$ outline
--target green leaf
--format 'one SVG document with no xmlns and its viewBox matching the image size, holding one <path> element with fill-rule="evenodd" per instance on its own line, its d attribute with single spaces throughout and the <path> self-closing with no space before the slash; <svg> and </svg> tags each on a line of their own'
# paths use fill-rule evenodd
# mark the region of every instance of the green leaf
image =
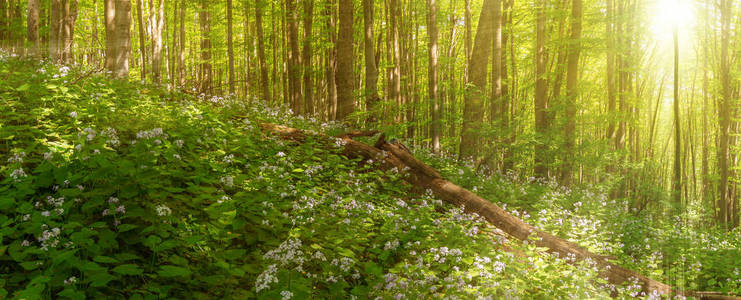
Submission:
<svg viewBox="0 0 741 300">
<path fill-rule="evenodd" d="M 119 263 L 119 261 L 111 257 L 105 256 L 97 256 L 92 259 L 96 262 L 103 263 Z"/>
<path fill-rule="evenodd" d="M 125 265 L 120 265 L 112 269 L 113 272 L 125 275 L 140 275 L 144 272 L 135 264 L 123 264 Z"/>
<path fill-rule="evenodd" d="M 109 281 L 110 281 L 116 278 L 106 272 L 102 272 L 104 273 L 99 273 L 89 277 L 87 277 L 91 279 L 90 282 L 91 287 L 99 287 L 107 285 Z"/>
<path fill-rule="evenodd" d="M 31 86 L 27 83 L 22 85 L 17 88 L 16 87 L 16 91 L 20 92 L 27 91 L 30 87 Z"/>
<path fill-rule="evenodd" d="M 163 277 L 189 276 L 192 272 L 190 270 L 186 268 L 169 265 L 168 265 L 161 266 L 160 271 L 158 271 L 158 274 Z"/>
<path fill-rule="evenodd" d="M 118 227 L 118 231 L 121 233 L 124 232 L 129 231 L 138 227 L 137 225 L 129 224 L 123 224 Z"/>
</svg>

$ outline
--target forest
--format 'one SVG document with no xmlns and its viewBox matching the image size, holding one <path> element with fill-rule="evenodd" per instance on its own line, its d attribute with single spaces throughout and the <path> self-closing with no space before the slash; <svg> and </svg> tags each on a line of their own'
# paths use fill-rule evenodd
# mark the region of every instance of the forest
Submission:
<svg viewBox="0 0 741 300">
<path fill-rule="evenodd" d="M 739 225 L 741 176 L 741 0 L 295 0 L 0 0 L 0 299 L 660 299 L 741 299 L 741 229 Z"/>
</svg>

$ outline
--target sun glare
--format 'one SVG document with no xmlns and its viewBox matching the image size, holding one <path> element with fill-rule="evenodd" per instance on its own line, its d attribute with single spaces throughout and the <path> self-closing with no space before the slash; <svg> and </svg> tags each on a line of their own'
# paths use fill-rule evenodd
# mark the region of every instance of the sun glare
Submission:
<svg viewBox="0 0 741 300">
<path fill-rule="evenodd" d="M 689 33 L 695 24 L 695 9 L 692 0 L 656 0 L 651 8 L 652 18 L 651 28 L 654 38 L 660 41 L 672 41 L 673 26 L 676 24 L 678 28 L 680 40 L 684 37 L 689 37 Z"/>
</svg>

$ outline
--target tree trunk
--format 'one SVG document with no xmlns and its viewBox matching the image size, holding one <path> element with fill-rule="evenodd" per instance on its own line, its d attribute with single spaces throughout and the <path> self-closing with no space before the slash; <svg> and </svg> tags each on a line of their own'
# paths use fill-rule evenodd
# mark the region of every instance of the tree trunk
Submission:
<svg viewBox="0 0 741 300">
<path fill-rule="evenodd" d="M 682 187 L 681 180 L 682 175 L 681 160 L 681 129 L 679 103 L 679 54 L 677 25 L 675 23 L 673 30 L 674 56 L 674 76 L 673 80 L 674 90 L 674 120 L 675 134 L 674 139 L 675 143 L 674 156 L 674 175 L 672 192 L 674 201 L 674 211 L 677 216 L 681 211 L 681 191 Z"/>
<path fill-rule="evenodd" d="M 263 38 L 263 25 L 262 21 L 263 15 L 263 10 L 264 0 L 257 0 L 255 6 L 255 18 L 257 41 L 257 47 L 260 72 L 261 95 L 264 102 L 268 104 L 271 98 L 269 89 L 268 72 L 265 54 L 265 50 Z"/>
<path fill-rule="evenodd" d="M 493 15 L 493 26 L 492 49 L 493 49 L 491 67 L 492 71 L 491 80 L 491 89 L 489 105 L 489 123 L 497 126 L 501 118 L 501 109 L 502 81 L 502 21 L 501 0 L 495 0 Z"/>
<path fill-rule="evenodd" d="M 156 0 L 155 7 L 151 7 L 153 19 L 152 32 L 153 45 L 152 46 L 152 67 L 153 81 L 157 83 L 161 82 L 162 56 L 163 42 L 162 42 L 164 22 L 164 0 Z"/>
<path fill-rule="evenodd" d="M 721 95 L 718 108 L 719 112 L 718 120 L 719 122 L 719 134 L 718 167 L 720 174 L 718 196 L 718 205 L 719 210 L 717 216 L 718 223 L 726 226 L 730 225 L 728 204 L 730 197 L 728 192 L 729 174 L 729 146 L 731 115 L 731 97 L 729 52 L 729 48 L 731 12 L 731 0 L 721 0 L 720 15 L 721 13 L 721 40 L 720 73 Z"/>
<path fill-rule="evenodd" d="M 31 45 L 28 55 L 36 58 L 40 58 L 39 35 L 39 16 L 40 0 L 28 0 L 28 4 L 27 31 L 27 37 L 28 41 Z"/>
<path fill-rule="evenodd" d="M 373 32 L 374 16 L 374 0 L 362 0 L 364 21 L 364 54 L 366 82 L 365 88 L 366 104 L 366 109 L 369 113 L 369 121 L 372 122 L 377 119 L 376 114 L 378 114 L 376 106 L 380 100 L 378 93 L 378 89 L 377 85 L 378 79 L 378 68 L 376 64 L 376 53 L 374 45 L 374 36 Z"/>
<path fill-rule="evenodd" d="M 389 32 L 391 37 L 390 43 L 393 67 L 392 65 L 390 77 L 391 82 L 390 86 L 389 97 L 396 104 L 394 115 L 396 123 L 400 123 L 403 119 L 402 114 L 402 107 L 401 80 L 401 59 L 399 35 L 399 16 L 400 12 L 398 0 L 390 0 L 389 14 L 390 24 Z"/>
<path fill-rule="evenodd" d="M 106 29 L 106 69 L 111 72 L 112 77 L 122 79 L 127 79 L 129 74 L 129 63 L 128 63 L 130 47 L 130 16 L 131 5 L 129 0 L 104 0 Z"/>
<path fill-rule="evenodd" d="M 441 105 L 438 93 L 438 39 L 437 18 L 438 8 L 436 0 L 428 0 L 428 34 L 429 38 L 428 51 L 428 100 L 430 104 L 431 119 L 430 134 L 432 141 L 432 148 L 434 153 L 439 153 L 441 149 L 440 140 L 440 136 L 442 128 L 441 119 Z"/>
<path fill-rule="evenodd" d="M 232 16 L 232 0 L 227 0 L 227 35 L 228 69 L 229 94 L 235 94 L 235 84 L 234 61 L 233 39 Z M 243 54 L 247 56 L 247 53 Z"/>
<path fill-rule="evenodd" d="M 200 77 L 200 91 L 204 93 L 211 93 L 212 77 L 211 52 L 210 23 L 209 0 L 201 0 L 200 3 L 199 19 L 201 34 L 201 54 Z"/>
<path fill-rule="evenodd" d="M 338 105 L 337 110 L 337 120 L 343 120 L 354 111 L 353 86 L 353 0 L 339 0 L 339 34 L 337 44 L 337 71 L 335 75 L 337 86 Z"/>
<path fill-rule="evenodd" d="M 564 162 L 561 177 L 561 182 L 565 185 L 570 185 L 573 176 L 572 175 L 574 167 L 574 153 L 576 122 L 576 114 L 578 106 L 578 86 L 577 88 L 579 58 L 581 46 L 580 42 L 582 26 L 581 27 L 582 11 L 582 0 L 572 0 L 571 19 L 571 34 L 569 43 L 567 63 L 566 93 L 565 122 L 564 132 L 565 140 L 563 153 L 565 153 Z"/>
<path fill-rule="evenodd" d="M 536 177 L 544 178 L 548 177 L 548 161 L 547 152 L 548 148 L 544 141 L 549 133 L 548 116 L 549 103 L 547 97 L 547 83 L 546 73 L 547 53 L 545 48 L 546 38 L 546 17 L 545 13 L 546 5 L 546 0 L 539 0 L 537 5 L 536 20 L 536 37 L 535 70 L 535 95 L 534 99 L 535 113 L 535 129 L 539 142 L 535 145 L 534 169 L 534 173 Z"/>
<path fill-rule="evenodd" d="M 312 43 L 313 37 L 312 33 L 313 29 L 313 14 L 314 0 L 304 0 L 304 37 L 303 35 L 304 42 L 302 52 L 303 74 L 303 112 L 308 116 L 314 115 L 313 92 L 313 86 L 312 82 L 313 72 L 313 66 L 312 62 L 313 52 Z"/>
<path fill-rule="evenodd" d="M 294 114 L 302 114 L 301 99 L 301 83 L 300 79 L 301 75 L 301 70 L 299 46 L 298 33 L 298 8 L 296 4 L 296 0 L 287 0 L 286 3 L 287 18 L 286 22 L 287 30 L 287 36 L 289 48 L 287 50 L 288 59 L 287 63 L 288 77 L 289 102 Z"/>
<path fill-rule="evenodd" d="M 73 63 L 74 59 L 72 51 L 74 40 L 74 28 L 78 13 L 78 0 L 63 0 L 62 32 L 61 41 L 62 44 L 61 57 L 63 63 L 68 64 Z"/>
<path fill-rule="evenodd" d="M 464 100 L 464 114 L 460 152 L 462 157 L 468 159 L 476 158 L 478 152 L 481 126 L 483 122 L 483 103 L 484 89 L 486 85 L 488 61 L 490 56 L 494 26 L 494 19 L 493 15 L 495 10 L 494 6 L 496 0 L 484 0 L 483 6 L 481 12 L 471 56 L 471 63 L 468 67 L 467 83 Z"/>
<path fill-rule="evenodd" d="M 140 72 L 141 80 L 145 80 L 147 72 L 146 68 L 147 64 L 146 43 L 143 20 L 143 6 L 142 4 L 144 0 L 136 0 L 137 4 L 137 13 L 138 33 L 139 37 L 140 61 Z"/>
<path fill-rule="evenodd" d="M 338 99 L 337 94 L 337 87 L 335 79 L 336 75 L 336 46 L 332 47 L 328 47 L 326 57 L 326 71 L 325 79 L 327 82 L 327 120 L 336 120 L 337 104 Z M 336 36 L 337 32 L 335 20 L 335 11 L 334 0 L 327 0 L 325 12 L 327 22 L 326 26 L 329 33 L 329 42 L 334 45 L 336 41 Z"/>
<path fill-rule="evenodd" d="M 48 46 L 49 57 L 53 62 L 57 62 L 61 60 L 60 53 L 60 41 L 62 34 L 63 13 L 62 12 L 63 4 L 63 0 L 51 0 L 50 17 L 50 22 L 49 42 Z M 11 19 L 7 18 L 6 17 L 6 23 Z"/>
<path fill-rule="evenodd" d="M 185 72 L 185 47 L 186 43 L 185 38 L 185 22 L 186 8 L 186 4 L 185 0 L 182 0 L 180 4 L 180 12 L 179 10 L 180 18 L 179 38 L 178 65 L 178 77 L 179 79 L 178 84 L 182 86 L 185 82 L 186 73 Z"/>
</svg>

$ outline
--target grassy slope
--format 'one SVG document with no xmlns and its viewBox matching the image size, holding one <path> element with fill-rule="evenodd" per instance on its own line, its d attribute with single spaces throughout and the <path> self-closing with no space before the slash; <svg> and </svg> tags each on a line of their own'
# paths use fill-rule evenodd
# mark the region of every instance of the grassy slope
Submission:
<svg viewBox="0 0 741 300">
<path fill-rule="evenodd" d="M 10 297 L 229 298 L 335 298 L 358 297 L 407 298 L 455 296 L 462 298 L 516 296 L 527 298 L 606 298 L 610 291 L 594 278 L 595 270 L 586 265 L 572 266 L 561 260 L 539 254 L 533 247 L 509 242 L 491 234 L 493 228 L 428 195 L 410 193 L 397 174 L 380 172 L 337 155 L 336 146 L 313 141 L 298 146 L 265 135 L 254 124 L 267 121 L 315 131 L 338 132 L 341 126 L 288 117 L 284 110 L 264 108 L 259 102 L 171 94 L 154 87 L 110 81 L 99 76 L 83 77 L 82 70 L 62 70 L 58 67 L 2 58 L 0 64 L 0 190 L 0 293 Z M 660 245 L 627 251 L 643 238 L 629 236 L 639 229 L 655 235 L 639 218 L 614 214 L 616 202 L 609 202 L 588 191 L 573 191 L 500 177 L 482 177 L 446 158 L 422 154 L 424 159 L 442 171 L 449 178 L 508 206 L 529 221 L 602 253 L 614 255 L 628 265 L 650 274 L 662 269 L 636 258 Z M 728 240 L 721 250 L 733 252 L 737 239 Z M 730 278 L 735 264 L 727 264 L 723 278 Z M 634 287 L 618 287 L 623 295 L 634 293 Z M 738 282 L 730 280 L 725 289 L 738 290 Z M 708 274 L 697 268 L 696 277 Z"/>
</svg>

